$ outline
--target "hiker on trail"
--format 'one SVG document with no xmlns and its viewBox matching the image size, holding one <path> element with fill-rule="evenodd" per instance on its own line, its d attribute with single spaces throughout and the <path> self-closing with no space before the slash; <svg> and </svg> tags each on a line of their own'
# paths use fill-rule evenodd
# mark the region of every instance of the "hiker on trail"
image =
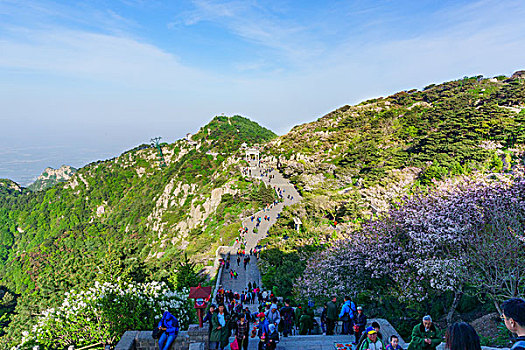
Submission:
<svg viewBox="0 0 525 350">
<path fill-rule="evenodd" d="M 363 311 L 363 309 L 361 306 L 357 307 L 357 314 L 354 320 L 354 328 L 355 338 L 354 345 L 356 345 L 359 339 L 361 339 L 363 333 L 366 327 L 367 322 L 367 318 Z"/>
<path fill-rule="evenodd" d="M 238 274 L 235 270 L 234 273 L 234 277 L 236 281 L 238 277 Z"/>
<path fill-rule="evenodd" d="M 266 341 L 269 334 L 269 324 L 267 320 L 265 319 L 265 315 L 264 313 L 260 313 L 256 316 L 260 319 L 252 332 L 252 337 L 258 336 L 259 338 L 258 350 L 264 350 L 265 344 L 266 346 Z"/>
<path fill-rule="evenodd" d="M 233 270 L 230 270 L 230 276 L 232 280 L 234 278 L 234 274 Z"/>
<path fill-rule="evenodd" d="M 395 335 L 391 335 L 390 340 L 390 344 L 387 345 L 386 350 L 403 350 L 403 349 L 399 344 L 399 338 Z M 447 349 L 451 350 L 453 349 L 449 348 Z M 479 344 L 479 339 L 478 342 Z M 455 349 L 458 350 L 460 349 Z M 465 348 L 464 350 L 466 350 Z"/>
<path fill-rule="evenodd" d="M 269 332 L 266 345 L 267 345 L 266 349 L 269 350 L 275 350 L 278 342 L 279 342 L 279 334 L 277 328 L 277 326 L 273 324 L 269 324 Z"/>
<path fill-rule="evenodd" d="M 302 335 L 308 335 L 313 327 L 313 311 L 309 310 L 311 309 L 307 307 L 302 310 L 302 314 L 299 320 L 299 334 Z"/>
<path fill-rule="evenodd" d="M 216 307 L 215 306 L 214 304 L 211 304 L 207 313 L 203 319 L 203 323 L 206 322 L 208 322 L 208 341 L 209 341 L 211 334 L 212 328 L 212 324 L 211 320 Z"/>
<path fill-rule="evenodd" d="M 504 302 L 501 306 L 502 312 L 501 316 L 504 322 L 507 329 L 518 336 L 515 340 L 515 342 L 511 349 L 512 350 L 525 350 L 525 300 L 520 298 L 513 298 Z"/>
<path fill-rule="evenodd" d="M 355 304 L 351 301 L 349 296 L 345 296 L 343 305 L 339 314 L 339 318 L 341 319 L 342 323 L 342 334 L 345 335 L 349 334 L 353 334 L 353 327 L 352 323 L 354 318 Z"/>
<path fill-rule="evenodd" d="M 161 335 L 159 339 L 159 350 L 168 350 L 177 337 L 179 330 L 179 323 L 177 319 L 170 312 L 166 310 L 158 324 L 158 329 L 165 331 Z"/>
<path fill-rule="evenodd" d="M 423 317 L 422 322 L 413 328 L 411 341 L 408 350 L 435 350 L 438 345 L 442 342 L 442 338 L 441 333 L 434 324 L 430 315 L 428 315 Z"/>
<path fill-rule="evenodd" d="M 230 317 L 226 312 L 224 304 L 218 304 L 218 310 L 213 314 L 212 319 L 212 332 L 210 338 L 210 349 L 216 349 L 223 350 L 227 346 L 229 341 L 230 331 L 228 325 Z"/>
<path fill-rule="evenodd" d="M 239 268 L 241 260 L 241 259 L 239 255 L 237 257 L 237 265 Z"/>
<path fill-rule="evenodd" d="M 356 349 L 361 350 L 386 350 L 386 348 L 384 344 L 381 339 L 378 338 L 378 335 L 376 330 L 372 327 L 368 327 L 365 332 L 367 337 L 363 342 L 359 348 Z"/>
<path fill-rule="evenodd" d="M 235 336 L 238 344 L 239 346 L 239 350 L 242 349 L 246 350 L 248 349 L 249 337 L 249 320 L 244 313 L 240 313 L 239 319 L 236 324 L 235 332 Z"/>
<path fill-rule="evenodd" d="M 447 330 L 445 337 L 445 348 L 449 350 L 481 350 L 480 339 L 478 335 L 472 326 L 464 322 L 458 322 L 451 325 Z"/>
<path fill-rule="evenodd" d="M 280 313 L 283 326 L 283 336 L 286 337 L 290 334 L 293 326 L 294 315 L 294 311 L 292 307 L 290 305 L 290 301 L 289 299 L 285 299 L 285 306 L 281 308 Z"/>
<path fill-rule="evenodd" d="M 323 334 L 326 334 L 326 320 L 327 310 L 327 306 L 326 302 L 323 306 L 323 310 L 322 310 L 320 318 L 321 324 L 321 329 Z"/>
<path fill-rule="evenodd" d="M 326 331 L 326 335 L 334 335 L 335 322 L 336 322 L 338 318 L 336 300 L 337 302 L 337 298 L 336 296 L 332 296 L 332 300 L 327 303 L 327 310 L 326 325 L 327 329 Z"/>
<path fill-rule="evenodd" d="M 273 324 L 277 326 L 280 323 L 281 319 L 280 313 L 277 308 L 277 305 L 273 304 L 270 306 L 270 310 L 265 313 L 267 319 L 270 324 Z"/>
</svg>

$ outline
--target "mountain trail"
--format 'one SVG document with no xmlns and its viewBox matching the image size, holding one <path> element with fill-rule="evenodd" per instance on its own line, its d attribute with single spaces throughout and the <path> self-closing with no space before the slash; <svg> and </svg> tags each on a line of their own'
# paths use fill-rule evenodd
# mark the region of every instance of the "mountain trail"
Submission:
<svg viewBox="0 0 525 350">
<path fill-rule="evenodd" d="M 271 186 L 284 201 L 272 205 L 257 212 L 253 216 L 246 218 L 242 221 L 243 228 L 247 228 L 247 233 L 243 236 L 246 243 L 245 249 L 246 255 L 250 257 L 250 261 L 247 265 L 245 270 L 242 257 L 239 265 L 237 265 L 237 254 L 230 255 L 230 269 L 231 270 L 222 269 L 221 284 L 225 290 L 232 290 L 239 293 L 246 289 L 248 282 L 256 282 L 258 286 L 261 286 L 261 277 L 256 258 L 254 255 L 249 255 L 249 251 L 257 247 L 260 240 L 266 237 L 271 227 L 277 220 L 278 216 L 282 211 L 284 207 L 300 202 L 302 198 L 292 183 L 285 179 L 280 172 L 274 169 L 267 169 L 257 166 L 253 166 L 246 169 L 245 175 L 262 181 L 267 185 Z M 237 271 L 238 275 L 237 279 L 230 277 L 230 270 Z M 241 242 L 236 242 L 232 248 L 236 252 L 241 246 Z M 256 304 L 251 304 L 250 308 L 256 309 Z M 260 218 L 260 224 L 256 224 Z"/>
</svg>

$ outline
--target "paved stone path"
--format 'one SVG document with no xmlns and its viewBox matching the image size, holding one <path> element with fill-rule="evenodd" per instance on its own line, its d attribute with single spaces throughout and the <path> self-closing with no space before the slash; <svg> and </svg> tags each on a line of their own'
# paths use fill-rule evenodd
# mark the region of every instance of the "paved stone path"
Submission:
<svg viewBox="0 0 525 350">
<path fill-rule="evenodd" d="M 246 253 L 256 247 L 261 239 L 267 236 L 268 231 L 277 219 L 277 215 L 282 211 L 285 206 L 291 205 L 297 203 L 302 199 L 300 195 L 293 185 L 281 175 L 278 171 L 274 170 L 265 175 L 265 169 L 258 167 L 251 167 L 251 177 L 262 180 L 266 184 L 283 191 L 283 201 L 267 209 L 259 211 L 254 214 L 255 219 L 252 222 L 251 217 L 242 220 L 242 226 L 248 228 L 248 232 L 244 237 L 246 244 Z M 324 336 L 293 336 L 281 339 L 276 349 L 301 350 L 333 350 L 335 343 L 349 344 L 354 341 L 354 336 L 339 336 L 330 337 Z M 261 283 L 260 272 L 258 267 L 256 258 L 251 255 L 251 261 L 244 270 L 242 258 L 238 267 L 237 264 L 237 255 L 233 253 L 230 257 L 230 268 L 238 272 L 238 278 L 233 280 L 230 276 L 229 271 L 224 270 L 222 274 L 222 285 L 224 289 L 240 292 L 247 287 L 248 282 L 256 282 L 260 287 Z M 259 338 L 251 338 L 248 349 L 253 350 L 257 349 Z M 253 230 L 256 226 L 256 217 L 260 217 L 263 219 L 259 225 L 257 234 Z M 254 312 L 258 309 L 258 304 L 249 304 L 250 311 Z M 234 246 L 235 251 L 240 247 L 240 243 Z M 270 220 L 263 220 L 264 216 L 268 216 Z M 270 181 L 269 175 L 275 176 Z M 229 341 L 233 341 L 233 336 Z"/>
<path fill-rule="evenodd" d="M 248 227 L 248 233 L 243 237 L 246 241 L 246 253 L 256 247 L 261 239 L 267 236 L 267 232 L 276 221 L 279 213 L 283 210 L 284 206 L 294 204 L 300 201 L 301 197 L 292 184 L 281 175 L 278 171 L 274 170 L 265 175 L 265 169 L 260 167 L 251 167 L 248 176 L 251 174 L 252 178 L 259 179 L 266 184 L 283 191 L 283 201 L 267 209 L 261 210 L 254 214 L 254 219 L 252 222 L 251 217 L 245 218 L 242 222 L 243 227 Z M 241 261 L 239 266 L 237 266 L 237 254 L 232 254 L 230 258 L 230 268 L 238 273 L 238 279 L 232 279 L 228 270 L 224 269 L 222 274 L 221 283 L 224 289 L 240 292 L 247 287 L 248 282 L 256 282 L 258 286 L 261 286 L 261 278 L 259 269 L 257 265 L 257 259 L 253 256 L 250 257 L 250 262 L 245 270 L 243 266 L 243 259 L 241 256 Z M 261 217 L 262 220 L 258 228 L 258 233 L 253 232 L 256 226 L 257 217 Z M 248 305 L 254 313 L 257 309 L 257 304 Z M 234 245 L 235 251 L 240 247 L 240 243 Z M 269 220 L 264 220 L 265 215 L 269 217 Z M 270 175 L 275 178 L 270 179 Z"/>
<path fill-rule="evenodd" d="M 271 186 L 276 189 L 279 188 L 284 191 L 283 194 L 283 201 L 275 205 L 268 209 L 262 210 L 254 214 L 255 218 L 259 217 L 264 218 L 265 214 L 270 217 L 270 221 L 262 220 L 259 226 L 257 233 L 252 232 L 256 225 L 256 220 L 251 221 L 251 218 L 244 219 L 242 223 L 244 227 L 248 227 L 248 232 L 245 236 L 246 242 L 246 250 L 248 251 L 256 246 L 261 239 L 267 236 L 267 233 L 270 228 L 277 220 L 277 216 L 283 209 L 285 207 L 299 202 L 302 198 L 294 186 L 277 171 L 274 170 L 268 174 L 275 176 L 270 181 L 269 176 L 263 176 L 264 169 L 259 167 L 251 167 L 251 177 L 262 180 L 266 184 Z M 288 199 L 288 194 L 294 199 Z"/>
</svg>

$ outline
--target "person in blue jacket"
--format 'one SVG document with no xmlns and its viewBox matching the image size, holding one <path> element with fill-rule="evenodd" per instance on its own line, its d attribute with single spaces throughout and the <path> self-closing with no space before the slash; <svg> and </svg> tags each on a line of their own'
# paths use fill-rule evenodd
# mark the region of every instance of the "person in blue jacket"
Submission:
<svg viewBox="0 0 525 350">
<path fill-rule="evenodd" d="M 346 335 L 349 334 L 353 334 L 353 325 L 354 313 L 356 310 L 355 304 L 349 299 L 351 297 L 345 296 L 343 305 L 340 312 L 339 317 L 342 322 L 342 334 Z"/>
<path fill-rule="evenodd" d="M 259 321 L 258 323 L 255 327 L 257 336 L 258 336 L 260 340 L 258 346 L 258 350 L 263 350 L 266 344 L 269 334 L 269 322 L 266 318 L 266 315 L 262 312 L 257 315 L 258 319 L 259 317 Z"/>
<path fill-rule="evenodd" d="M 169 311 L 165 311 L 161 319 L 158 324 L 158 328 L 164 331 L 159 339 L 159 350 L 168 350 L 177 337 L 179 330 L 179 322 Z"/>
</svg>

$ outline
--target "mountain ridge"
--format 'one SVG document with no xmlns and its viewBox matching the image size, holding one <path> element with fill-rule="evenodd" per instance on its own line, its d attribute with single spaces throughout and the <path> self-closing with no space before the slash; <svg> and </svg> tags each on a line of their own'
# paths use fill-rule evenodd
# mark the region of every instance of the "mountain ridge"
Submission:
<svg viewBox="0 0 525 350">
<path fill-rule="evenodd" d="M 91 163 L 81 168 L 66 181 L 41 191 L 29 192 L 7 180 L 0 183 L 0 286 L 16 298 L 16 308 L 3 312 L 10 320 L 6 342 L 17 340 L 17 334 L 31 318 L 31 313 L 57 304 L 68 289 L 85 287 L 95 280 L 113 278 L 118 275 L 137 281 L 174 281 L 177 262 L 185 252 L 203 270 L 210 270 L 214 252 L 219 245 L 232 243 L 238 235 L 240 220 L 276 199 L 273 189 L 243 175 L 240 170 L 247 166 L 241 146 L 260 146 L 262 164 L 279 168 L 294 184 L 304 198 L 301 202 L 285 209 L 262 244 L 269 244 L 261 257 L 263 281 L 267 286 L 274 286 L 280 295 L 290 295 L 294 276 L 300 275 L 311 252 L 329 246 L 330 242 L 345 237 L 347 232 L 359 229 L 364 222 L 383 213 L 398 200 L 418 189 L 430 188 L 436 180 L 457 176 L 468 176 L 482 171 L 506 174 L 522 168 L 525 151 L 525 86 L 519 73 L 514 77 L 483 78 L 479 76 L 428 86 L 424 89 L 399 92 L 390 96 L 368 100 L 354 106 L 343 106 L 311 122 L 298 125 L 281 137 L 242 116 L 217 116 L 193 135 L 170 144 L 159 144 L 162 154 L 152 145 L 141 145 L 114 158 Z M 293 218 L 300 218 L 303 224 L 297 232 Z"/>
</svg>

